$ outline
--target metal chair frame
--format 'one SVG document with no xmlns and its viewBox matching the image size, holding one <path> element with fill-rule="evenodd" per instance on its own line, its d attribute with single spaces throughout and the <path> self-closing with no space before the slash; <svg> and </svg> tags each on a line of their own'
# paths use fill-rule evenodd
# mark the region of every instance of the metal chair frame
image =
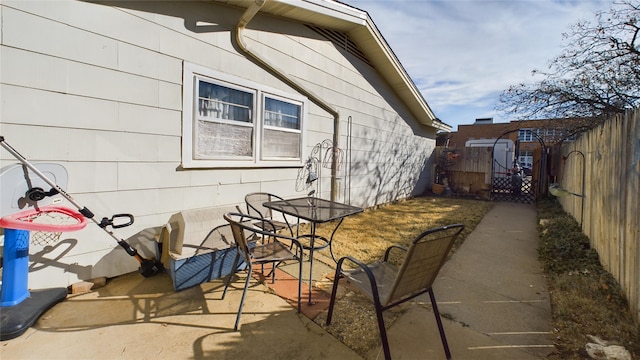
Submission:
<svg viewBox="0 0 640 360">
<path fill-rule="evenodd" d="M 465 225 L 459 224 L 454 224 L 428 230 L 417 236 L 412 242 L 409 248 L 397 245 L 393 245 L 386 249 L 383 260 L 367 265 L 349 255 L 338 260 L 327 317 L 326 325 L 330 325 L 333 313 L 339 279 L 343 276 L 367 295 L 374 305 L 384 353 L 385 359 L 390 360 L 391 356 L 383 316 L 384 311 L 413 299 L 427 292 L 430 298 L 446 358 L 450 359 L 451 355 L 433 291 L 432 285 L 458 235 L 463 231 Z M 398 269 L 389 263 L 389 257 L 393 249 L 403 250 L 406 254 L 402 263 Z M 343 270 L 343 263 L 347 260 L 357 266 L 354 270 Z"/>
<path fill-rule="evenodd" d="M 231 269 L 236 269 L 240 259 L 243 255 L 247 266 L 248 273 L 245 281 L 244 288 L 235 323 L 234 330 L 238 330 L 245 300 L 254 264 L 264 265 L 269 263 L 273 265 L 273 273 L 278 265 L 285 261 L 294 260 L 299 263 L 298 278 L 298 291 L 297 312 L 301 312 L 303 248 L 299 241 L 292 237 L 276 233 L 276 226 L 266 219 L 246 214 L 232 212 L 224 214 L 224 219 L 229 222 L 238 251 Z M 224 299 L 234 273 L 233 272 L 226 277 L 222 299 Z M 260 227 L 255 225 L 256 220 L 260 222 Z"/>
<path fill-rule="evenodd" d="M 283 214 L 284 222 L 274 220 L 272 210 L 263 206 L 261 203 L 278 200 L 284 200 L 283 198 L 274 194 L 265 192 L 253 192 L 245 195 L 245 201 L 247 208 L 247 214 L 260 217 L 261 218 L 269 221 L 276 226 L 276 230 L 288 229 L 291 236 L 295 236 L 292 227 L 285 215 Z"/>
</svg>

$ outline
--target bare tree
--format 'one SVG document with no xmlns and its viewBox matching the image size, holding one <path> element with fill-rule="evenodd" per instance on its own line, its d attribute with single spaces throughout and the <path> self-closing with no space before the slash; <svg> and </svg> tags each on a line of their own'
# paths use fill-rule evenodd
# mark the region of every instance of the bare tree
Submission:
<svg viewBox="0 0 640 360">
<path fill-rule="evenodd" d="M 596 13 L 594 23 L 586 21 L 573 25 L 568 33 L 563 34 L 565 43 L 562 54 L 550 62 L 548 71 L 533 70 L 533 75 L 543 75 L 545 79 L 534 83 L 521 83 L 510 87 L 501 94 L 497 110 L 526 119 L 545 118 L 591 118 L 592 125 L 605 117 L 640 105 L 640 2 L 628 0 L 613 4 L 610 10 Z"/>
</svg>

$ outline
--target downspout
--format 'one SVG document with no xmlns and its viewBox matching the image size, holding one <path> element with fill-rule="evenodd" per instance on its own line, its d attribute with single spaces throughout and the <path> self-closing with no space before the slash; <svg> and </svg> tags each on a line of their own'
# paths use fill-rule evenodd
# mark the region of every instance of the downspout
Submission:
<svg viewBox="0 0 640 360">
<path fill-rule="evenodd" d="M 334 153 L 332 158 L 331 169 L 331 200 L 336 202 L 337 192 L 337 185 L 336 181 L 337 175 L 337 153 L 339 137 L 339 113 L 330 105 L 310 91 L 294 80 L 288 77 L 283 71 L 279 70 L 276 66 L 261 58 L 256 54 L 249 50 L 243 40 L 243 31 L 250 22 L 268 0 L 254 0 L 241 16 L 235 30 L 235 40 L 240 50 L 260 64 L 263 67 L 300 93 L 306 96 L 313 102 L 332 115 L 334 119 L 333 148 Z"/>
</svg>

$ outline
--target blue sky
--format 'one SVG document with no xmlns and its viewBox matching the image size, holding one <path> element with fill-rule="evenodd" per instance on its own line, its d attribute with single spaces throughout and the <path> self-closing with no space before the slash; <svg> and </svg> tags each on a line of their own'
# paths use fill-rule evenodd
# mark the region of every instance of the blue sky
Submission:
<svg viewBox="0 0 640 360">
<path fill-rule="evenodd" d="M 472 124 L 476 118 L 494 117 L 494 122 L 506 122 L 515 118 L 506 118 L 495 111 L 499 94 L 513 84 L 537 81 L 530 73 L 535 69 L 546 70 L 550 60 L 560 54 L 563 42 L 562 33 L 567 32 L 572 24 L 584 20 L 593 21 L 595 12 L 609 9 L 612 1 L 580 0 L 575 1 L 525 0 L 341 0 L 345 3 L 368 12 L 370 16 L 438 118 L 457 129 L 458 125 Z"/>
</svg>

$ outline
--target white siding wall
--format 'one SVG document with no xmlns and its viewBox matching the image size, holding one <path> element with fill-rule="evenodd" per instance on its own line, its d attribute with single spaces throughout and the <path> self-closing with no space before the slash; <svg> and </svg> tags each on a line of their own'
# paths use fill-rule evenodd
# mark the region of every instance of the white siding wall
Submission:
<svg viewBox="0 0 640 360">
<path fill-rule="evenodd" d="M 162 2 L 117 3 L 113 6 L 73 1 L 3 1 L 1 5 L 0 90 L 0 133 L 6 141 L 32 162 L 54 162 L 63 165 L 69 173 L 67 191 L 77 202 L 93 211 L 98 219 L 117 213 L 132 213 L 136 220 L 134 226 L 113 230 L 116 235 L 134 245 L 147 257 L 155 254 L 153 238 L 170 215 L 181 210 L 241 203 L 245 194 L 254 191 L 271 191 L 286 197 L 298 195 L 293 187 L 298 169 L 238 169 L 181 170 L 182 112 L 182 65 L 186 61 L 284 91 L 296 93 L 276 78 L 235 51 L 230 32 L 241 14 L 239 10 L 202 3 Z M 433 135 L 418 127 L 401 103 L 372 68 L 340 52 L 330 43 L 304 26 L 258 15 L 246 32 L 250 45 L 336 108 L 341 113 L 340 148 L 346 147 L 346 120 L 350 115 L 353 120 L 352 204 L 370 206 L 422 192 L 427 184 L 419 179 L 434 146 Z M 30 274 L 30 288 L 66 286 L 79 280 L 102 276 L 114 276 L 137 270 L 138 263 L 118 247 L 115 241 L 95 225 L 89 224 L 83 231 L 63 234 L 63 240 L 54 249 L 34 246 L 30 250 L 32 259 L 49 259 L 46 266 L 36 262 Z M 312 103 L 307 121 L 307 155 L 314 144 L 333 137 L 333 118 Z M 17 162 L 5 151 L 0 148 L 0 165 L 5 166 Z M 329 169 L 323 172 L 323 197 L 329 198 Z"/>
<path fill-rule="evenodd" d="M 251 25 L 252 31 L 246 31 L 247 44 L 271 63 L 283 69 L 279 64 L 285 64 L 287 73 L 297 81 L 335 107 L 340 113 L 340 148 L 347 149 L 346 124 L 348 117 L 352 117 L 353 125 L 352 129 L 351 198 L 353 204 L 367 207 L 414 195 L 423 193 L 430 182 L 425 177 L 425 166 L 435 147 L 435 133 L 433 129 L 420 128 L 406 108 L 374 69 L 350 55 L 340 51 L 332 44 L 308 28 L 287 22 L 276 22 L 270 19 L 258 18 Z M 314 124 L 313 140 L 309 142 L 310 147 L 324 139 L 331 139 L 333 131 L 332 119 L 328 118 L 318 127 Z M 330 187 L 329 181 L 330 171 L 325 169 L 322 176 L 323 180 L 322 190 L 323 196 L 328 199 Z M 344 178 L 347 171 L 343 171 L 337 175 Z M 296 60 L 295 66 L 290 66 L 292 58 Z M 349 181 L 343 178 L 340 183 L 344 184 Z"/>
</svg>

